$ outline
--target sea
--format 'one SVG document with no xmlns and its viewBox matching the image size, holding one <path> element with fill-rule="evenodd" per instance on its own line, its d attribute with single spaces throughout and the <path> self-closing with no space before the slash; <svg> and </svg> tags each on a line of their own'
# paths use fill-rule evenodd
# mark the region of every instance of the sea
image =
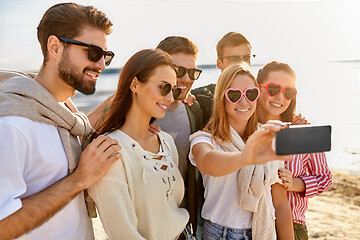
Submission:
<svg viewBox="0 0 360 240">
<path fill-rule="evenodd" d="M 315 64 L 307 65 L 302 63 L 303 69 L 295 69 L 297 75 L 296 86 L 298 90 L 296 112 L 300 113 L 304 116 L 314 125 L 330 125 L 332 129 L 331 141 L 332 139 L 331 151 L 326 153 L 327 158 L 330 169 L 347 173 L 354 176 L 360 176 L 360 61 L 352 61 L 320 62 Z M 74 95 L 73 100 L 80 111 L 87 113 L 91 112 L 99 104 L 116 91 L 118 81 L 121 69 L 108 69 L 102 72 L 97 82 L 96 91 L 94 95 L 90 96 L 86 96 L 78 92 Z M 220 70 L 214 65 L 200 65 L 197 67 L 203 70 L 199 79 L 194 82 L 193 87 L 194 88 L 216 82 L 220 74 Z M 263 64 L 256 64 L 251 67 L 250 71 L 256 76 L 257 72 Z"/>
</svg>

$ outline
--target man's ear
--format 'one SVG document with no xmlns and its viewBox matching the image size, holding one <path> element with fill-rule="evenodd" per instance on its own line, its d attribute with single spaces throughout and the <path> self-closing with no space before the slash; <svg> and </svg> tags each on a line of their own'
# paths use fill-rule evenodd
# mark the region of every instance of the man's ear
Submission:
<svg viewBox="0 0 360 240">
<path fill-rule="evenodd" d="M 138 92 L 139 84 L 139 79 L 138 81 L 137 77 L 134 77 L 130 85 L 130 88 L 133 93 L 136 94 L 137 90 Z"/>
<path fill-rule="evenodd" d="M 218 69 L 222 70 L 223 65 L 222 60 L 218 58 L 217 60 L 217 64 L 216 64 Z"/>
<path fill-rule="evenodd" d="M 61 42 L 56 36 L 52 35 L 50 36 L 49 37 L 47 43 L 47 49 L 49 57 L 50 58 L 58 59 L 61 56 L 63 48 L 63 44 Z"/>
</svg>

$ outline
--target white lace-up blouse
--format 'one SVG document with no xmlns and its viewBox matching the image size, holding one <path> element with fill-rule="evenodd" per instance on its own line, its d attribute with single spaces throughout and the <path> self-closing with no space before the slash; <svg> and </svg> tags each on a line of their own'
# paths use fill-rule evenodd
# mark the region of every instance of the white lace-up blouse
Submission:
<svg viewBox="0 0 360 240">
<path fill-rule="evenodd" d="M 184 209 L 179 207 L 184 195 L 184 183 L 177 166 L 178 164 L 178 154 L 173 140 L 171 136 L 164 132 L 157 133 L 161 143 L 159 152 L 155 154 L 145 150 L 134 140 L 123 132 L 118 130 L 109 134 L 108 136 L 118 141 L 121 147 L 122 158 L 114 164 L 100 182 L 91 187 L 88 191 L 90 196 L 94 199 L 104 228 L 110 240 L 115 239 L 125 239 L 129 240 L 133 239 L 164 240 L 175 239 L 184 230 L 189 218 L 188 212 Z"/>
</svg>

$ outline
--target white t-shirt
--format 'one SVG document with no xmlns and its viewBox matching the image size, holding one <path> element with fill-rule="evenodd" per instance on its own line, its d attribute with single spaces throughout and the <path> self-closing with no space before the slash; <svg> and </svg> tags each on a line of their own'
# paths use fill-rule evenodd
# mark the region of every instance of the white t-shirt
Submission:
<svg viewBox="0 0 360 240">
<path fill-rule="evenodd" d="M 24 117 L 12 116 L 0 117 L 0 191 L 0 220 L 5 218 L 20 209 L 22 206 L 21 198 L 27 197 L 37 193 L 46 188 L 67 175 L 68 169 L 68 163 L 58 130 L 54 125 L 33 121 Z M 65 240 L 94 239 L 91 222 L 87 214 L 83 193 L 80 193 L 61 210 L 41 226 L 24 235 L 20 239 L 54 239 Z"/>
<path fill-rule="evenodd" d="M 221 177 L 213 177 L 203 173 L 203 183 L 205 190 L 204 195 L 205 201 L 202 210 L 202 217 L 215 223 L 231 228 L 243 229 L 246 228 L 251 228 L 252 216 L 252 212 L 243 209 L 238 206 L 240 198 L 240 193 L 238 185 L 238 179 L 239 170 Z M 191 141 L 189 158 L 192 164 L 196 167 L 196 163 L 192 151 L 193 146 L 202 142 L 210 144 L 215 150 L 224 151 L 222 147 L 216 144 L 209 137 L 203 136 L 198 136 Z"/>
</svg>

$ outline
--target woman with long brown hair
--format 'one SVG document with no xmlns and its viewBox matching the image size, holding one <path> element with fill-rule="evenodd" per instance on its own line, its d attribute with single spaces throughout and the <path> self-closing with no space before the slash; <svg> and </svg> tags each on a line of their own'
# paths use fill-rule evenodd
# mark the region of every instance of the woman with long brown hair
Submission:
<svg viewBox="0 0 360 240">
<path fill-rule="evenodd" d="M 288 240 L 293 238 L 290 207 L 287 200 L 285 188 L 280 185 L 277 173 L 279 166 L 282 162 L 273 160 L 288 160 L 289 157 L 277 156 L 272 147 L 272 142 L 276 128 L 270 124 L 265 124 L 258 129 L 258 122 L 256 112 L 257 101 L 260 91 L 253 75 L 238 64 L 234 64 L 225 69 L 220 76 L 215 89 L 213 113 L 204 130 L 191 135 L 191 144 L 190 159 L 202 174 L 205 191 L 204 196 L 205 200 L 202 210 L 202 216 L 205 220 L 203 230 L 203 239 L 265 239 L 269 240 L 282 239 Z M 248 153 L 248 149 L 256 149 L 257 155 Z M 276 237 L 275 216 L 279 222 Z M 257 145 L 253 142 L 261 139 L 262 143 Z"/>
<path fill-rule="evenodd" d="M 97 134 L 106 134 L 120 143 L 122 159 L 112 166 L 103 179 L 88 190 L 90 196 L 94 199 L 103 225 L 109 239 L 177 239 L 184 230 L 189 219 L 188 211 L 179 207 L 184 195 L 184 184 L 178 168 L 178 154 L 172 137 L 164 132 L 152 133 L 148 130 L 151 119 L 164 117 L 167 107 L 180 93 L 180 89 L 176 89 L 176 67 L 168 54 L 160 50 L 147 49 L 138 52 L 129 59 L 122 69 L 116 93 L 105 119 L 97 129 Z"/>
<path fill-rule="evenodd" d="M 295 240 L 308 240 L 308 235 L 305 214 L 308 208 L 308 199 L 318 195 L 323 192 L 329 190 L 332 184 L 332 176 L 327 163 L 325 153 L 314 153 L 310 154 L 298 154 L 293 156 L 293 161 L 286 164 L 286 169 L 280 169 L 279 175 L 288 191 L 288 196 L 292 212 Z M 288 64 L 274 61 L 267 64 L 259 70 L 257 77 L 257 81 L 260 86 L 260 96 L 258 102 L 257 113 L 259 117 L 259 122 L 264 123 L 270 120 L 280 120 L 284 122 L 289 122 L 293 124 L 306 124 L 307 120 L 300 116 L 295 114 L 297 89 L 295 87 L 296 73 Z"/>
</svg>

